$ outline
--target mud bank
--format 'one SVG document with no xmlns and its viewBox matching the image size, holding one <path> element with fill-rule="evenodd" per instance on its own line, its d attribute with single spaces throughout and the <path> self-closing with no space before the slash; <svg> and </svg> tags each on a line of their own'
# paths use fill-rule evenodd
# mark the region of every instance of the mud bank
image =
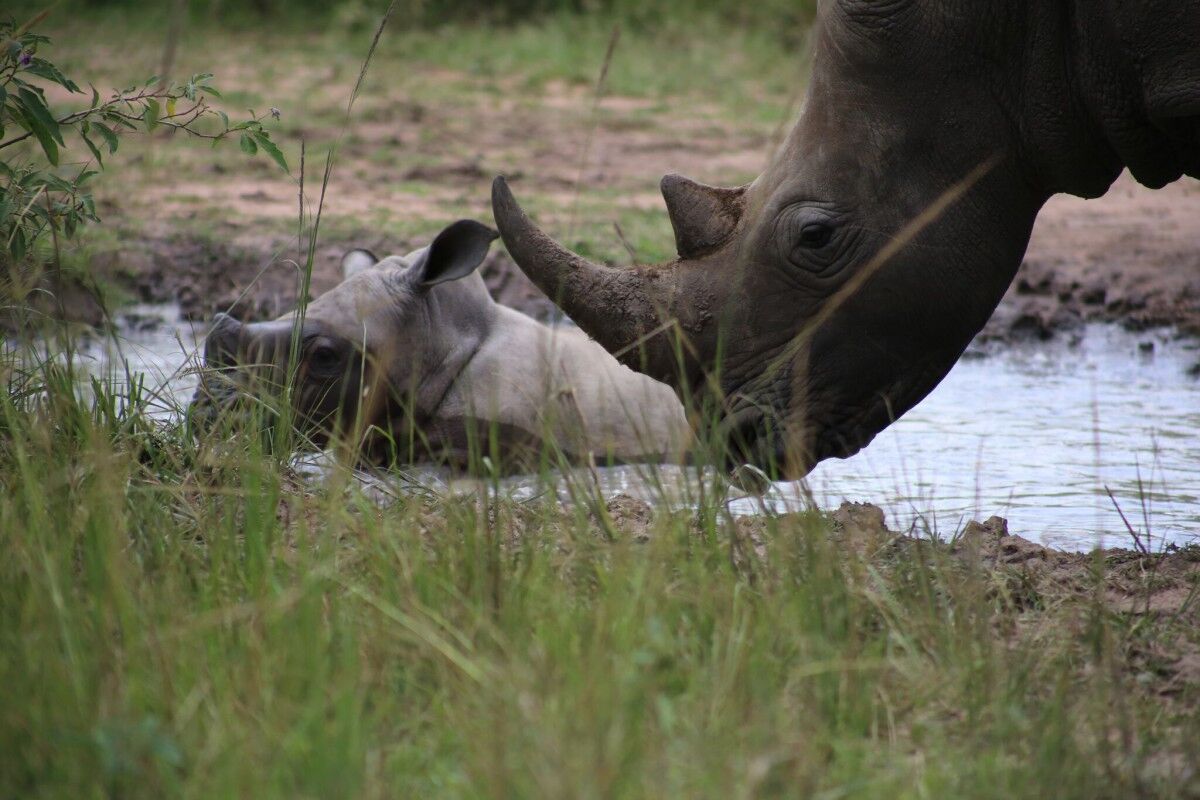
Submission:
<svg viewBox="0 0 1200 800">
<path fill-rule="evenodd" d="M 295 239 L 233 235 L 226 240 L 165 237 L 138 241 L 136 250 L 123 250 L 107 253 L 93 264 L 96 274 L 144 303 L 178 303 L 185 320 L 203 322 L 220 310 L 248 321 L 274 318 L 296 307 L 300 271 L 307 255 L 299 253 Z M 380 255 L 408 252 L 429 242 L 422 239 L 405 240 L 365 231 L 355 237 L 325 239 L 314 254 L 311 294 L 316 297 L 341 281 L 340 259 L 347 250 L 365 247 Z M 496 300 L 542 320 L 557 315 L 552 303 L 531 284 L 503 252 L 493 251 L 481 267 L 481 273 Z"/>
<path fill-rule="evenodd" d="M 1046 614 L 1069 607 L 1102 607 L 1111 613 L 1189 627 L 1200 621 L 1200 546 L 1155 548 L 1154 543 L 1142 542 L 1143 550 L 1107 549 L 1087 553 L 1067 552 L 1046 547 L 1009 532 L 1006 520 L 1000 517 L 968 522 L 957 537 L 948 543 L 913 537 L 888 529 L 883 510 L 871 504 L 846 503 L 827 516 L 834 546 L 853 551 L 886 569 L 890 565 L 923 563 L 940 571 L 983 570 L 990 575 L 993 590 L 1015 612 L 1014 627 L 1033 626 Z M 1123 654 L 1124 667 L 1155 687 L 1155 694 L 1168 699 L 1188 692 L 1200 682 L 1200 645 L 1191 636 L 1151 639 Z M 592 514 L 598 536 L 612 530 L 646 543 L 654 536 L 656 513 L 647 503 L 627 497 L 615 497 L 605 505 L 605 521 Z M 730 557 L 752 570 L 751 560 L 772 558 L 770 525 L 788 530 L 787 514 L 774 523 L 762 517 L 735 517 Z M 1081 617 L 1073 623 L 1081 627 L 1086 623 Z"/>
<path fill-rule="evenodd" d="M 1099 549 L 1089 553 L 1063 551 L 1038 544 L 1009 531 L 1007 520 L 996 515 L 984 521 L 970 520 L 950 543 L 938 543 L 934 551 L 960 565 L 986 569 L 1010 577 L 1019 576 L 1027 591 L 1041 595 L 1082 597 L 1099 589 L 1113 610 L 1138 614 L 1200 614 L 1200 545 L 1180 547 L 1141 541 L 1142 550 L 1121 548 Z M 934 545 L 930 539 L 908 535 L 887 528 L 884 510 L 872 504 L 844 502 L 828 516 L 836 545 L 870 556 L 892 553 L 911 555 Z M 617 496 L 606 502 L 606 512 L 613 528 L 644 542 L 652 536 L 657 512 L 649 503 L 627 496 Z M 770 558 L 769 520 L 761 516 L 735 516 L 736 535 L 760 558 Z M 1200 656 L 1198 652 L 1193 676 L 1200 680 Z M 785 524 L 790 514 L 779 517 Z"/>
</svg>

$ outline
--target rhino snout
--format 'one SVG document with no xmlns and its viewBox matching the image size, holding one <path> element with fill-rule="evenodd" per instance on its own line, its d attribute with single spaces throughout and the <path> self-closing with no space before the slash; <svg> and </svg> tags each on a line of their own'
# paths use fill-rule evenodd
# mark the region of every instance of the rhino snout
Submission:
<svg viewBox="0 0 1200 800">
<path fill-rule="evenodd" d="M 214 317 L 205 341 L 204 356 L 206 364 L 211 367 L 231 367 L 237 365 L 243 324 L 225 313 L 217 313 Z"/>
</svg>

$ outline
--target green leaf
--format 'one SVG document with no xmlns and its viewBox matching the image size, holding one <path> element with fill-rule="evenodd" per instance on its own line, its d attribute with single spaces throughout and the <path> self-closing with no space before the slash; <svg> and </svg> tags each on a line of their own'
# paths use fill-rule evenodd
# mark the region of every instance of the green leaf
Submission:
<svg viewBox="0 0 1200 800">
<path fill-rule="evenodd" d="M 258 145 L 285 173 L 289 173 L 289 169 L 285 158 L 283 154 L 276 144 L 270 140 L 269 135 L 265 132 L 258 132 L 253 135 Z"/>
<path fill-rule="evenodd" d="M 243 133 L 239 139 L 239 143 L 241 150 L 247 154 L 252 156 L 257 153 L 258 148 L 253 138 L 248 134 Z"/>
<path fill-rule="evenodd" d="M 19 93 L 19 101 L 26 111 L 27 116 L 36 118 L 42 126 L 60 145 L 64 143 L 58 124 L 52 115 L 39 94 L 27 88 L 20 88 Z"/>
<path fill-rule="evenodd" d="M 44 172 L 36 170 L 31 170 L 21 175 L 17 181 L 18 185 L 26 190 L 32 187 L 44 184 Z"/>
<path fill-rule="evenodd" d="M 222 121 L 223 126 L 225 130 L 229 130 L 230 126 L 230 122 L 228 116 L 224 111 L 218 110 L 216 112 Z"/>
<path fill-rule="evenodd" d="M 143 120 L 146 126 L 148 132 L 152 132 L 155 128 L 161 115 L 161 107 L 157 100 L 151 98 L 145 101 L 146 103 L 143 115 Z"/>
<path fill-rule="evenodd" d="M 7 92 L 3 85 L 0 85 L 0 107 L 6 102 L 8 93 Z"/>
<path fill-rule="evenodd" d="M 93 122 L 92 126 L 100 135 L 104 140 L 108 148 L 110 153 L 115 153 L 118 145 L 118 138 L 114 131 L 102 123 L 98 122 Z"/>
<path fill-rule="evenodd" d="M 196 87 L 202 92 L 216 98 L 221 98 L 222 94 L 214 88 L 210 86 L 205 85 Z"/>
<path fill-rule="evenodd" d="M 95 108 L 99 105 L 100 97 L 98 90 L 96 89 L 94 85 L 90 85 L 92 92 L 92 96 L 90 106 L 90 108 Z"/>
<path fill-rule="evenodd" d="M 25 235 L 23 229 L 18 225 L 11 237 L 10 253 L 14 261 L 20 262 L 24 257 L 26 249 Z"/>
<path fill-rule="evenodd" d="M 80 93 L 81 91 L 78 85 L 61 73 L 59 69 L 49 62 L 39 58 L 33 58 L 30 64 L 26 66 L 25 71 L 43 78 L 59 85 L 73 93 Z"/>
<path fill-rule="evenodd" d="M 50 164 L 57 167 L 59 160 L 58 148 L 53 136 L 37 118 L 27 113 L 18 100 L 14 104 L 13 114 L 18 123 L 31 132 L 39 142 Z"/>
<path fill-rule="evenodd" d="M 85 131 L 81 131 L 80 136 L 96 160 L 98 164 L 103 165 L 102 155 L 100 151 L 91 140 Z"/>
<path fill-rule="evenodd" d="M 27 215 L 36 218 L 53 227 L 57 227 L 54 220 L 51 216 L 47 209 L 38 203 L 35 203 L 28 207 Z"/>
<path fill-rule="evenodd" d="M 48 189 L 66 194 L 73 194 L 73 188 L 71 184 L 65 180 L 57 176 L 50 173 L 43 173 L 42 183 L 47 186 Z"/>
<path fill-rule="evenodd" d="M 110 110 L 103 113 L 103 118 L 116 127 L 131 130 L 136 130 L 136 125 L 123 117 L 120 114 Z"/>
</svg>

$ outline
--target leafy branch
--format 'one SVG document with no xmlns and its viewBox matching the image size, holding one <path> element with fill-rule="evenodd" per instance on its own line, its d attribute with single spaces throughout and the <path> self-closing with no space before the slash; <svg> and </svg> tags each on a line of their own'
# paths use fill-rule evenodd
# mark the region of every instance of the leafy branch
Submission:
<svg viewBox="0 0 1200 800">
<path fill-rule="evenodd" d="M 55 84 L 71 94 L 86 95 L 78 84 L 37 53 L 51 40 L 30 30 L 45 18 L 45 12 L 18 28 L 12 20 L 0 22 L 0 151 L 31 139 L 38 143 L 46 165 L 0 163 L 0 177 L 8 180 L 0 189 L 0 245 L 14 261 L 21 261 L 37 239 L 49 230 L 70 237 L 82 224 L 99 221 L 87 183 L 97 172 L 89 168 L 91 158 L 102 169 L 104 155 L 116 153 L 122 134 L 170 129 L 216 143 L 236 135 L 241 150 L 251 156 L 261 151 L 288 173 L 287 160 L 266 129 L 263 122 L 280 116 L 276 108 L 261 116 L 250 110 L 249 118 L 234 123 L 224 111 L 213 107 L 209 101 L 222 95 L 212 84 L 212 73 L 200 73 L 181 83 L 170 83 L 154 75 L 142 83 L 113 91 L 105 99 L 93 85 L 88 107 L 57 116 L 51 111 L 43 84 Z M 61 153 L 72 135 L 85 145 L 91 157 L 75 175 L 60 175 Z M 14 135 L 5 139 L 8 129 L 15 128 Z"/>
</svg>

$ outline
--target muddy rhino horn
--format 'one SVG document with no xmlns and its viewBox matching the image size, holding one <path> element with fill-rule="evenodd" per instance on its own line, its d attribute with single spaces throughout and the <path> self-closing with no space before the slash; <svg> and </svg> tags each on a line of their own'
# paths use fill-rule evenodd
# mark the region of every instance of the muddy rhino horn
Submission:
<svg viewBox="0 0 1200 800">
<path fill-rule="evenodd" d="M 582 329 L 626 364 L 662 381 L 678 371 L 670 336 L 660 335 L 665 320 L 669 320 L 676 265 L 640 268 L 613 268 L 593 263 L 560 245 L 534 225 L 518 204 L 503 177 L 494 180 L 492 197 L 495 220 L 508 251 L 521 270 Z"/>
<path fill-rule="evenodd" d="M 744 211 L 746 187 L 720 188 L 699 183 L 677 174 L 668 174 L 662 180 L 660 186 L 674 232 L 678 255 L 683 258 L 695 258 L 715 250 L 727 241 L 736 229 Z"/>
</svg>

